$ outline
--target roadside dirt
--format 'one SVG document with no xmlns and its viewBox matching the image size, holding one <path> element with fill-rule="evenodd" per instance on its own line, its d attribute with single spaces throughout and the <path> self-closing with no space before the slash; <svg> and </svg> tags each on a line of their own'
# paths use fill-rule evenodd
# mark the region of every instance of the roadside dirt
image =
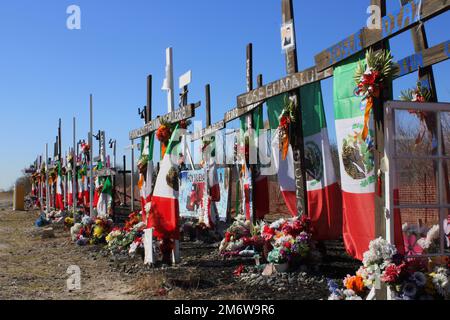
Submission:
<svg viewBox="0 0 450 320">
<path fill-rule="evenodd" d="M 39 212 L 12 212 L 11 200 L 0 195 L 0 299 L 62 299 L 75 300 L 79 299 L 100 300 L 167 299 L 302 299 L 327 299 L 326 278 L 340 279 L 358 268 L 358 262 L 350 258 L 344 253 L 340 241 L 327 244 L 328 254 L 322 263 L 303 273 L 304 279 L 293 285 L 282 285 L 283 289 L 263 283 L 257 286 L 248 286 L 233 275 L 233 271 L 241 264 L 250 267 L 255 264 L 253 260 L 240 259 L 224 260 L 218 255 L 217 244 L 206 245 L 200 242 L 182 242 L 181 247 L 182 262 L 174 267 L 160 266 L 153 268 L 143 265 L 141 257 L 111 256 L 100 246 L 90 246 L 80 247 L 72 243 L 68 231 L 56 228 L 54 238 L 41 239 L 42 230 L 33 226 Z M 72 265 L 81 267 L 81 290 L 68 291 L 67 280 L 70 276 L 66 271 Z"/>
</svg>

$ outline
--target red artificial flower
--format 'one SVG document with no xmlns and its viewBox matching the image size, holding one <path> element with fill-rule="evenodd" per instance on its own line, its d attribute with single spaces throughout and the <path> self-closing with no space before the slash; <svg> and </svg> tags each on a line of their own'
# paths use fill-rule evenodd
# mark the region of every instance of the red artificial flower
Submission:
<svg viewBox="0 0 450 320">
<path fill-rule="evenodd" d="M 231 240 L 231 236 L 232 236 L 230 232 L 226 232 L 225 234 L 225 238 L 226 242 L 230 242 Z"/>
<path fill-rule="evenodd" d="M 289 241 L 287 241 L 283 243 L 283 246 L 288 249 L 291 249 L 292 245 Z"/>
<path fill-rule="evenodd" d="M 280 119 L 280 127 L 285 128 L 285 129 L 288 128 L 288 127 L 290 123 L 290 118 L 287 116 L 282 116 Z"/>
<path fill-rule="evenodd" d="M 363 75 L 362 83 L 363 85 L 372 86 L 376 85 L 376 81 L 377 82 L 380 75 L 381 74 L 377 71 L 371 71 L 370 73 L 366 74 Z"/>
<path fill-rule="evenodd" d="M 239 277 L 244 270 L 245 268 L 246 267 L 242 264 L 236 268 L 233 273 L 233 275 L 236 275 L 234 276 Z"/>
<path fill-rule="evenodd" d="M 187 129 L 188 124 L 186 120 L 181 120 L 179 124 L 180 129 Z"/>
<path fill-rule="evenodd" d="M 282 227 L 281 231 L 285 234 L 288 235 L 292 235 L 293 230 L 294 231 L 292 226 L 288 224 L 286 224 Z"/>
<path fill-rule="evenodd" d="M 269 241 L 272 239 L 275 234 L 275 230 L 266 225 L 264 225 L 263 231 L 262 235 L 263 235 L 264 240 Z"/>
<path fill-rule="evenodd" d="M 407 264 L 403 263 L 399 265 L 392 264 L 387 267 L 383 273 L 381 277 L 381 280 L 389 284 L 394 284 L 398 282 L 401 276 L 402 277 L 407 270 L 408 272 Z"/>
</svg>

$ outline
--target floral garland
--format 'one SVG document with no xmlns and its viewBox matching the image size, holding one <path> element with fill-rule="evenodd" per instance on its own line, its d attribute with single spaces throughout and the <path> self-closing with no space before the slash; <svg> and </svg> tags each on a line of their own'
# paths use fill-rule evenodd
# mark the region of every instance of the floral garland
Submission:
<svg viewBox="0 0 450 320">
<path fill-rule="evenodd" d="M 450 299 L 450 284 L 449 280 L 450 272 L 447 266 L 431 268 L 427 267 L 423 262 L 418 259 L 408 259 L 398 253 L 395 247 L 382 238 L 379 238 L 370 242 L 368 251 L 363 254 L 363 266 L 358 270 L 354 276 L 348 275 L 343 281 L 344 289 L 341 289 L 334 281 L 330 280 L 328 284 L 330 292 L 329 300 L 362 300 L 367 298 L 370 292 L 373 292 L 378 281 L 385 283 L 391 290 L 395 300 L 415 300 Z"/>
<path fill-rule="evenodd" d="M 370 111 L 372 110 L 375 98 L 379 98 L 384 87 L 385 82 L 393 75 L 392 61 L 393 57 L 389 51 L 385 50 L 375 52 L 369 49 L 366 53 L 364 62 L 359 63 L 354 77 L 357 87 L 355 90 L 355 95 L 363 98 L 363 100 L 367 100 L 366 103 L 364 115 L 364 126 L 361 134 L 364 141 L 369 133 L 369 125 Z"/>
<path fill-rule="evenodd" d="M 287 97 L 285 97 L 285 106 L 279 117 L 279 124 L 278 129 L 280 142 L 279 147 L 282 152 L 282 159 L 285 160 L 289 149 L 289 136 L 290 124 L 295 122 L 295 105 L 294 101 Z"/>
</svg>

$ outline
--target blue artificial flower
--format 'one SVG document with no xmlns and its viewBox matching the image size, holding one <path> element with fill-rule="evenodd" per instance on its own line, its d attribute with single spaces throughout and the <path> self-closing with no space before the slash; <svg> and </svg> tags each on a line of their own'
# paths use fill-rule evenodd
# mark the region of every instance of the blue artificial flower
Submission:
<svg viewBox="0 0 450 320">
<path fill-rule="evenodd" d="M 327 283 L 329 291 L 332 293 L 335 293 L 339 288 L 337 284 L 334 280 L 330 279 L 328 279 Z"/>
</svg>

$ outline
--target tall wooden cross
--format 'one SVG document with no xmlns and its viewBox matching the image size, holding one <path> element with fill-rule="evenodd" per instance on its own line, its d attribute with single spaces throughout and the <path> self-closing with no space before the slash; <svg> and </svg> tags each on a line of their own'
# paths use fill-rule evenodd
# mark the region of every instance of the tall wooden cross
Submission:
<svg viewBox="0 0 450 320">
<path fill-rule="evenodd" d="M 307 215 L 308 209 L 307 186 L 305 163 L 303 128 L 302 112 L 300 112 L 300 93 L 298 89 L 289 93 L 291 99 L 293 100 L 297 107 L 297 119 L 293 124 L 292 130 L 294 134 L 290 135 L 293 154 L 296 193 L 297 215 L 299 216 L 305 214 Z M 292 33 L 295 37 L 295 29 L 293 5 L 292 0 L 282 0 L 282 24 L 292 23 Z M 298 72 L 297 52 L 295 44 L 294 42 L 294 47 L 286 51 L 285 55 L 286 61 L 286 70 L 288 75 L 292 75 Z"/>
</svg>

